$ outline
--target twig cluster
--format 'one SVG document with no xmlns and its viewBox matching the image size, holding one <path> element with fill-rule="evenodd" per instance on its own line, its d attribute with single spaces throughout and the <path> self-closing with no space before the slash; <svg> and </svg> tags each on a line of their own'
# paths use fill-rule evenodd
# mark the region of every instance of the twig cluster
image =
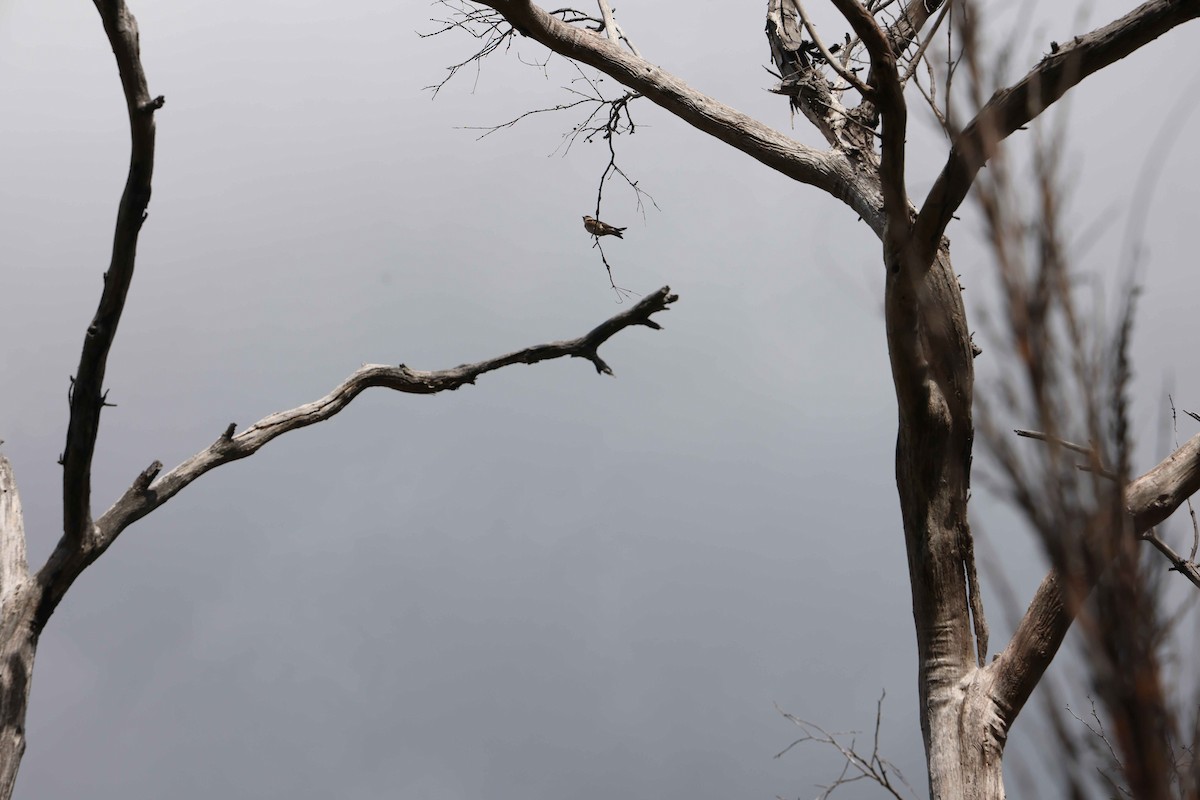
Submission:
<svg viewBox="0 0 1200 800">
<path fill-rule="evenodd" d="M 563 134 L 559 145 L 554 152 L 567 155 L 576 143 L 602 141 L 606 144 L 609 156 L 598 181 L 595 217 L 601 220 L 604 189 L 612 177 L 620 177 L 634 193 L 637 211 L 644 217 L 646 201 L 657 208 L 656 201 L 617 162 L 616 137 L 635 134 L 636 128 L 630 105 L 643 97 L 637 90 L 625 90 L 615 97 L 607 96 L 602 86 L 602 77 L 584 70 L 576 61 L 568 61 L 576 75 L 564 89 L 570 97 L 566 101 L 526 111 L 504 122 L 486 126 L 463 126 L 467 130 L 481 131 L 480 139 L 509 128 L 532 117 L 555 112 L 582 110 L 586 112 L 584 118 Z M 463 28 L 484 45 L 466 59 L 450 67 L 442 81 L 431 87 L 435 95 L 463 67 L 473 63 L 477 68 L 483 59 L 506 43 L 510 46 L 516 29 L 497 11 L 456 0 L 438 0 L 453 11 L 448 19 L 436 20 L 441 27 L 423 36 L 433 36 Z M 561 21 L 625 46 L 635 58 L 642 55 L 616 20 L 607 0 L 598 0 L 599 17 L 573 8 L 561 8 L 548 13 Z M 598 238 L 593 243 L 601 257 L 613 289 L 621 299 L 630 296 L 632 292 L 617 285 L 611 265 Z M 536 66 L 544 71 L 548 62 L 536 62 Z"/>
<path fill-rule="evenodd" d="M 835 780 L 828 784 L 818 786 L 822 791 L 818 798 L 825 800 L 833 795 L 837 789 L 852 783 L 865 780 L 876 784 L 897 800 L 905 800 L 905 795 L 899 790 L 904 789 L 908 797 L 916 797 L 915 793 L 895 764 L 880 755 L 880 737 L 882 718 L 882 706 L 886 691 L 878 701 L 870 754 L 861 754 L 857 748 L 857 732 L 830 732 L 818 725 L 775 707 L 785 719 L 802 729 L 803 734 L 774 756 L 780 758 L 798 745 L 811 743 L 826 746 L 835 750 L 844 760 L 843 768 Z"/>
</svg>

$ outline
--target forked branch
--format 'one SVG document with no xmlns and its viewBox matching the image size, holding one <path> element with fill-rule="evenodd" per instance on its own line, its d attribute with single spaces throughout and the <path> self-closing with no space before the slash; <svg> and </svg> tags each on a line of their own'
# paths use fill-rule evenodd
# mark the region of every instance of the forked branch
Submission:
<svg viewBox="0 0 1200 800">
<path fill-rule="evenodd" d="M 161 476 L 162 463 L 156 461 L 143 471 L 112 507 L 91 526 L 89 535 L 78 541 L 63 539 L 36 576 L 45 593 L 37 622 L 43 625 L 79 574 L 95 561 L 127 526 L 150 513 L 203 474 L 224 464 L 251 456 L 269 442 L 287 432 L 325 421 L 345 408 L 360 392 L 375 386 L 413 394 L 434 394 L 474 383 L 479 376 L 516 363 L 532 364 L 565 356 L 590 360 L 597 372 L 612 375 L 612 369 L 598 354 L 599 347 L 625 328 L 637 326 L 662 329 L 651 316 L 666 309 L 679 298 L 665 286 L 578 338 L 538 345 L 486 360 L 439 371 L 418 371 L 403 365 L 367 365 L 360 368 L 325 396 L 313 402 L 265 417 L 238 435 L 232 423 L 212 445 Z"/>
<path fill-rule="evenodd" d="M 1054 569 L 1044 579 L 1005 650 L 988 668 L 997 671 L 997 705 L 1010 722 L 1015 718 L 1058 650 L 1076 614 L 1080 592 L 1074 591 L 1075 601 L 1070 601 L 1060 570 Z M 1153 469 L 1131 482 L 1125 489 L 1125 507 L 1135 533 L 1141 536 L 1167 518 L 1190 496 L 1200 490 L 1200 435 L 1196 435 Z"/>
</svg>

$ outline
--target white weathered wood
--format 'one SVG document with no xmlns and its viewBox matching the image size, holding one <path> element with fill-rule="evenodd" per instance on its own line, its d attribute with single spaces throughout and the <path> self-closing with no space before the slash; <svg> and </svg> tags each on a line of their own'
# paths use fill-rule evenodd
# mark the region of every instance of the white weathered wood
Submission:
<svg viewBox="0 0 1200 800">
<path fill-rule="evenodd" d="M 22 509 L 15 479 L 10 462 L 0 453 L 0 602 L 9 595 L 17 591 L 28 577 L 26 557 L 26 544 Z"/>
<path fill-rule="evenodd" d="M 21 504 L 11 463 L 0 454 L 0 799 L 10 798 L 26 743 L 24 728 L 38 634 L 40 630 L 33 619 L 40 594 L 30 581 L 26 561 L 26 542 Z"/>
</svg>

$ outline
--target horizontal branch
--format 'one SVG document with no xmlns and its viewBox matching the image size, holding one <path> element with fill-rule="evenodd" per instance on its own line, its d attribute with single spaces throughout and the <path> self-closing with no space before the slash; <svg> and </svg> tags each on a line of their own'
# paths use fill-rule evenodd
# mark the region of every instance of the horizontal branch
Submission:
<svg viewBox="0 0 1200 800">
<path fill-rule="evenodd" d="M 585 358 L 592 363 L 598 373 L 613 375 L 610 366 L 599 356 L 598 348 L 625 328 L 637 326 L 661 329 L 651 316 L 666 309 L 679 298 L 665 286 L 578 338 L 538 345 L 483 361 L 438 371 L 415 370 L 403 365 L 364 365 L 325 396 L 313 402 L 263 418 L 238 435 L 232 423 L 213 444 L 161 476 L 162 463 L 156 461 L 144 470 L 124 493 L 92 526 L 89 535 L 78 541 L 64 536 L 36 577 L 43 594 L 34 624 L 43 626 L 76 578 L 113 543 L 124 528 L 158 508 L 202 475 L 219 466 L 251 456 L 274 439 L 290 431 L 316 424 L 335 416 L 363 391 L 376 386 L 410 394 L 434 394 L 474 383 L 479 376 L 513 364 L 531 364 L 563 357 Z"/>
<path fill-rule="evenodd" d="M 995 154 L 1002 141 L 1038 116 L 1083 79 L 1123 58 L 1177 26 L 1200 15 L 1200 4 L 1192 0 L 1150 0 L 1123 17 L 1061 46 L 1055 45 L 1052 52 L 1015 85 L 996 92 L 956 139 L 947 162 L 922 205 L 915 227 L 915 243 L 927 251 L 929 262 L 950 220 L 967 195 L 979 171 Z"/>
<path fill-rule="evenodd" d="M 1033 439 L 1050 443 L 1059 446 L 1077 453 L 1090 456 L 1095 453 L 1095 449 L 1076 444 L 1060 438 L 1036 431 L 1021 429 L 1014 429 L 1014 433 L 1020 437 Z"/>
<path fill-rule="evenodd" d="M 215 467 L 252 455 L 269 442 L 282 434 L 327 420 L 342 410 L 365 389 L 379 387 L 412 394 L 434 394 L 472 384 L 482 375 L 513 364 L 531 364 L 563 357 L 583 358 L 592 362 L 597 372 L 612 375 L 611 367 L 598 355 L 599 346 L 627 327 L 642 326 L 658 330 L 662 327 L 650 317 L 666 309 L 679 297 L 664 286 L 627 310 L 607 320 L 582 337 L 538 345 L 480 362 L 437 371 L 414 370 L 404 365 L 366 365 L 356 371 L 324 397 L 293 409 L 270 415 L 235 436 L 232 425 L 210 446 L 160 477 L 161 464 L 152 464 L 96 523 L 97 540 L 92 547 L 101 550 L 106 549 L 123 529 L 160 506 L 193 481 Z"/>
<path fill-rule="evenodd" d="M 1037 590 L 1031 603 L 1005 650 L 988 668 L 997 671 L 996 703 L 1009 724 L 1016 717 L 1058 650 L 1074 619 L 1077 604 L 1067 602 L 1061 574 L 1057 569 L 1052 569 Z M 1131 482 L 1125 489 L 1125 508 L 1139 537 L 1163 521 L 1200 488 L 1200 434 L 1192 438 L 1153 469 Z"/>
</svg>

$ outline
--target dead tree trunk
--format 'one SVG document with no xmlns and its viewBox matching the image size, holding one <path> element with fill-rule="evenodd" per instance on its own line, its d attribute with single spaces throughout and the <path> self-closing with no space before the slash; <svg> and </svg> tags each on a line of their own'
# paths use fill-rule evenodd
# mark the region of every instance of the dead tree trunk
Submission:
<svg viewBox="0 0 1200 800">
<path fill-rule="evenodd" d="M 38 594 L 30 582 L 27 566 L 22 508 L 11 466 L 7 460 L 0 454 L 0 797 L 11 798 L 18 768 L 25 749 L 25 721 L 38 635 L 34 619 Z"/>
</svg>

